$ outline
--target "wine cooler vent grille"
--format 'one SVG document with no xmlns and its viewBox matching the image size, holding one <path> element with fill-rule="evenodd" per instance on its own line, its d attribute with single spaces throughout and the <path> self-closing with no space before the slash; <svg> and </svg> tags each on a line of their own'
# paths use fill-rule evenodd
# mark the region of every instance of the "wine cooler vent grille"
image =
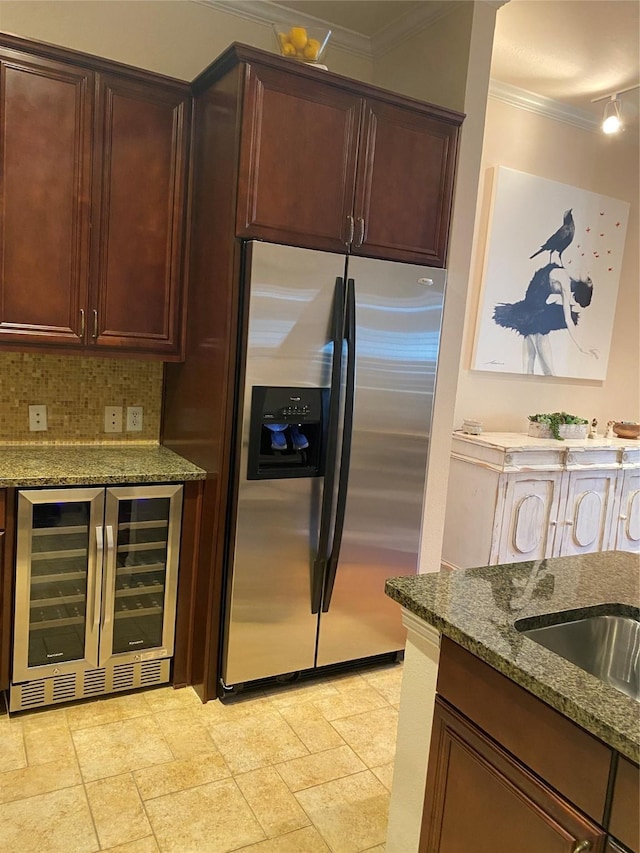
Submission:
<svg viewBox="0 0 640 853">
<path fill-rule="evenodd" d="M 32 707 L 36 707 L 44 703 L 45 691 L 45 684 L 44 680 L 39 680 L 19 685 L 18 689 L 20 698 L 20 707 L 26 709 Z"/>
<path fill-rule="evenodd" d="M 83 695 L 87 696 L 104 694 L 106 685 L 105 670 L 103 667 L 102 669 L 89 670 L 84 673 L 84 678 Z"/>
<path fill-rule="evenodd" d="M 103 668 L 61 674 L 53 677 L 11 685 L 9 695 L 11 712 L 24 710 L 94 696 L 160 684 L 168 682 L 170 677 L 170 659 L 165 658 L 157 660 L 114 665 L 109 663 Z"/>
<path fill-rule="evenodd" d="M 53 681 L 52 702 L 58 702 L 69 701 L 77 697 L 76 673 L 69 674 L 55 677 Z"/>
<path fill-rule="evenodd" d="M 125 664 L 114 667 L 113 678 L 113 690 L 123 690 L 131 688 L 135 686 L 134 680 L 135 670 L 135 664 Z"/>
</svg>

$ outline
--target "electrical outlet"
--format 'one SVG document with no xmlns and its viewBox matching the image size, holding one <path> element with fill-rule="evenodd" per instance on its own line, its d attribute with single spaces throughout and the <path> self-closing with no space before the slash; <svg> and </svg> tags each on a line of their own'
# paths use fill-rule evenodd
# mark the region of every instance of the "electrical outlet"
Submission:
<svg viewBox="0 0 640 853">
<path fill-rule="evenodd" d="M 47 422 L 47 414 L 46 405 L 29 405 L 29 427 L 30 431 L 45 431 L 48 429 Z"/>
<path fill-rule="evenodd" d="M 143 406 L 129 406 L 126 410 L 126 431 L 130 432 L 133 431 L 141 431 L 143 426 Z"/>
<path fill-rule="evenodd" d="M 111 433 L 122 432 L 123 410 L 122 406 L 106 406 L 104 412 L 104 433 Z"/>
</svg>

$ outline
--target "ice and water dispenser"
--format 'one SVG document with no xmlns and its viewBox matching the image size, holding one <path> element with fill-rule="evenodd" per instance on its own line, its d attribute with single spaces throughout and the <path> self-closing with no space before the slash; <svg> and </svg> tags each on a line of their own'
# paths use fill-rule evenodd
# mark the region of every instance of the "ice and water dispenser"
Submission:
<svg viewBox="0 0 640 853">
<path fill-rule="evenodd" d="M 323 472 L 329 393 L 329 389 L 262 386 L 253 386 L 252 394 L 247 474 L 248 479 L 271 479 L 321 476 Z"/>
</svg>

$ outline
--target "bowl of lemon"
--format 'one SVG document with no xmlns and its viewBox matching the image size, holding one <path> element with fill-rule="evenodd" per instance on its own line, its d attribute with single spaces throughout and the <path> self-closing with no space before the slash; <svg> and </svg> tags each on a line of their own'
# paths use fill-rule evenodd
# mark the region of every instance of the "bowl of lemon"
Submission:
<svg viewBox="0 0 640 853">
<path fill-rule="evenodd" d="M 321 58 L 331 34 L 331 30 L 319 27 L 308 27 L 295 25 L 289 26 L 282 24 L 274 24 L 274 30 L 279 50 L 281 55 L 296 60 L 312 65 L 319 66 Z"/>
</svg>

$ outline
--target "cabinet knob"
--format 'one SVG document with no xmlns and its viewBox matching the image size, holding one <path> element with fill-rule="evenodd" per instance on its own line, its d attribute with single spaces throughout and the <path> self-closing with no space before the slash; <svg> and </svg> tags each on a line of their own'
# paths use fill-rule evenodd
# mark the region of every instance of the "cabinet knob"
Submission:
<svg viewBox="0 0 640 853">
<path fill-rule="evenodd" d="M 353 241 L 354 235 L 354 219 L 352 215 L 347 215 L 347 219 L 349 223 L 349 235 L 345 243 L 348 247 Z"/>
<path fill-rule="evenodd" d="M 572 853 L 585 853 L 591 849 L 591 842 L 588 840 L 578 841 L 573 848 Z"/>
<path fill-rule="evenodd" d="M 550 526 L 554 526 L 553 527 L 557 526 L 558 522 L 555 520 L 551 520 L 550 522 Z"/>
</svg>

